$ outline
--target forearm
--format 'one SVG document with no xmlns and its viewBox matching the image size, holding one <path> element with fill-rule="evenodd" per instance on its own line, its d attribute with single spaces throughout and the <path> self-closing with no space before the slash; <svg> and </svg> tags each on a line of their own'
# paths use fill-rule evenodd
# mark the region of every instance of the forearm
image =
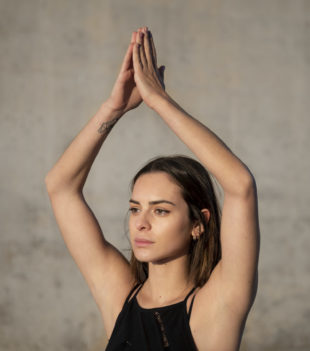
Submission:
<svg viewBox="0 0 310 351">
<path fill-rule="evenodd" d="M 103 143 L 110 131 L 117 121 L 123 114 L 119 112 L 115 112 L 107 107 L 105 102 L 74 139 L 47 175 L 45 181 L 47 188 L 50 193 L 64 191 L 82 191 L 84 185 L 89 172 L 94 161 Z"/>
<path fill-rule="evenodd" d="M 226 193 L 238 194 L 242 193 L 252 186 L 253 178 L 249 170 L 238 157 L 234 155 L 230 149 L 207 127 L 184 111 L 168 94 L 166 98 L 157 96 L 152 105 L 152 109 L 158 113 L 161 117 L 173 131 L 188 147 L 197 157 L 200 161 L 215 177 Z"/>
</svg>

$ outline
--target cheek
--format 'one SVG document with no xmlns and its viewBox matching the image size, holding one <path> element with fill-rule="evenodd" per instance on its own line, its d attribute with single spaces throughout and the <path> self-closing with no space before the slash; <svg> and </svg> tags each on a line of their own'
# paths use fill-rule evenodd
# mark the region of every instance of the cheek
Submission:
<svg viewBox="0 0 310 351">
<path fill-rule="evenodd" d="M 151 220 L 151 231 L 154 236 L 154 239 L 159 238 L 167 238 L 167 240 L 174 239 L 178 239 L 182 240 L 190 234 L 190 223 L 188 218 L 182 214 L 177 214 L 167 217 L 156 217 Z M 137 218 L 131 216 L 128 220 L 128 224 L 129 234 L 132 236 L 137 230 L 136 224 Z"/>
<path fill-rule="evenodd" d="M 189 222 L 184 216 L 178 216 L 171 218 L 169 220 L 161 222 L 161 229 L 163 230 L 160 232 L 168 238 L 172 238 L 170 237 L 176 238 L 182 240 L 189 235 L 190 231 Z"/>
<path fill-rule="evenodd" d="M 134 219 L 133 218 L 129 218 L 128 222 L 128 226 L 129 234 L 132 235 L 133 235 L 133 232 L 134 234 L 136 228 Z"/>
</svg>

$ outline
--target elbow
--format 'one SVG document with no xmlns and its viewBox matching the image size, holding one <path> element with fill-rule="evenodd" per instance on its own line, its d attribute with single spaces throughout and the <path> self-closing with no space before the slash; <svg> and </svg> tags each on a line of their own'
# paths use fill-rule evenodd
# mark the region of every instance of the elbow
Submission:
<svg viewBox="0 0 310 351">
<path fill-rule="evenodd" d="M 248 196 L 256 193 L 256 182 L 254 177 L 251 172 L 248 172 L 243 178 L 241 182 L 240 191 L 240 195 L 247 197 Z"/>
<path fill-rule="evenodd" d="M 247 170 L 243 173 L 238 175 L 234 182 L 234 186 L 233 186 L 225 192 L 229 194 L 240 197 L 247 197 L 252 195 L 256 193 L 256 184 L 255 179 L 251 172 Z"/>
<path fill-rule="evenodd" d="M 44 180 L 47 192 L 50 196 L 55 194 L 74 193 L 82 193 L 83 189 L 83 185 L 82 185 L 78 183 L 73 180 L 68 181 L 64 181 L 62 176 L 49 173 L 45 176 Z"/>
<path fill-rule="evenodd" d="M 48 188 L 50 183 L 50 179 L 49 174 L 47 174 L 44 179 L 44 181 L 46 188 Z"/>
<path fill-rule="evenodd" d="M 49 174 L 47 174 L 44 179 L 45 186 L 48 193 L 51 193 L 52 191 L 52 186 L 53 182 Z"/>
<path fill-rule="evenodd" d="M 53 176 L 49 173 L 45 176 L 44 180 L 46 189 L 49 195 L 60 192 L 61 187 L 59 183 L 60 182 L 56 180 L 54 176 Z"/>
</svg>

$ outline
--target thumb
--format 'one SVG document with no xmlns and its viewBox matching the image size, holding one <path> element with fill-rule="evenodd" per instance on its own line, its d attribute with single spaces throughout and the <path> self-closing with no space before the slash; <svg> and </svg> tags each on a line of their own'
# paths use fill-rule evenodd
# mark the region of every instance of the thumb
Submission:
<svg viewBox="0 0 310 351">
<path fill-rule="evenodd" d="M 162 81 L 163 87 L 165 90 L 164 76 L 165 66 L 161 66 L 159 69 L 159 74 Z"/>
<path fill-rule="evenodd" d="M 161 66 L 159 69 L 159 72 L 162 79 L 164 82 L 164 76 L 165 66 Z"/>
</svg>

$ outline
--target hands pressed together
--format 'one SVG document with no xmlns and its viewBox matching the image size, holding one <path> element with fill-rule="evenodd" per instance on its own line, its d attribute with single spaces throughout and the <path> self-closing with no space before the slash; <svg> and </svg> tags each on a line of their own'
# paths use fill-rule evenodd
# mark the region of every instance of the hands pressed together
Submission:
<svg viewBox="0 0 310 351">
<path fill-rule="evenodd" d="M 166 97 L 164 81 L 164 66 L 157 67 L 157 59 L 155 46 L 151 32 L 145 27 L 140 27 L 138 31 L 132 33 L 131 41 L 123 61 L 120 72 L 115 83 L 110 96 L 106 103 L 112 109 L 116 111 L 126 112 L 137 107 L 144 101 L 152 109 L 155 96 L 161 96 Z"/>
</svg>

